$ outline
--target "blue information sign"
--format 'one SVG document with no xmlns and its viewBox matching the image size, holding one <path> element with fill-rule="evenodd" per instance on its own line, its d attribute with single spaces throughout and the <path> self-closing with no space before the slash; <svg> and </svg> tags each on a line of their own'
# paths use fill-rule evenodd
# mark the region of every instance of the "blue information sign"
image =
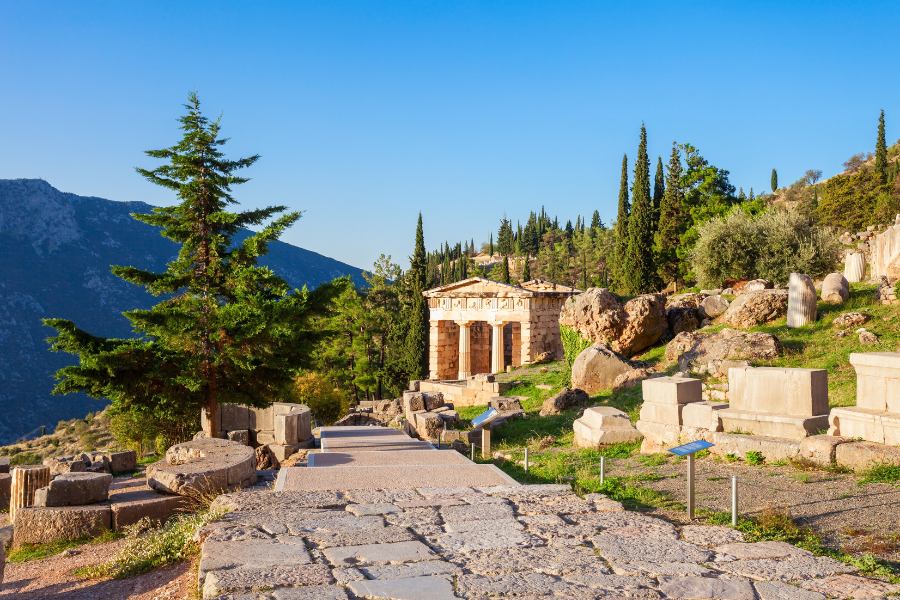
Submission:
<svg viewBox="0 0 900 600">
<path fill-rule="evenodd" d="M 667 451 L 680 456 L 685 456 L 704 449 L 714 446 L 714 444 L 704 440 L 699 440 L 674 448 L 670 449 Z"/>
<path fill-rule="evenodd" d="M 473 429 L 477 429 L 482 426 L 498 417 L 500 413 L 495 408 L 491 408 L 477 417 L 472 421 Z"/>
</svg>

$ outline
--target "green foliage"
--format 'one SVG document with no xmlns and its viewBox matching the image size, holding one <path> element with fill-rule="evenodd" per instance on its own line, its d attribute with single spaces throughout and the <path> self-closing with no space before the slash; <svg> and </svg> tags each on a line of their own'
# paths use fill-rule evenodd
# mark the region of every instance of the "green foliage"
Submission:
<svg viewBox="0 0 900 600">
<path fill-rule="evenodd" d="M 499 253 L 504 256 L 508 256 L 514 253 L 514 243 L 513 234 L 510 221 L 504 216 L 502 220 L 498 234 L 498 239 L 497 248 Z"/>
<path fill-rule="evenodd" d="M 85 537 L 72 540 L 63 539 L 48 543 L 40 544 L 23 543 L 18 545 L 7 555 L 7 561 L 11 563 L 22 563 L 46 558 L 85 544 L 97 544 L 117 540 L 121 534 L 108 530 L 95 538 Z"/>
<path fill-rule="evenodd" d="M 642 125 L 637 159 L 635 165 L 631 212 L 628 221 L 628 243 L 625 259 L 623 279 L 625 289 L 631 294 L 641 294 L 656 290 L 656 271 L 653 261 L 654 210 L 650 187 L 649 160 L 647 153 L 647 143 L 646 128 Z"/>
<path fill-rule="evenodd" d="M 771 187 L 773 194 L 778 188 L 778 178 L 776 169 L 773 168 L 772 171 L 770 185 L 771 183 Z"/>
<path fill-rule="evenodd" d="M 683 195 L 684 211 L 688 218 L 688 223 L 680 238 L 677 252 L 680 259 L 686 260 L 697 241 L 701 225 L 716 217 L 723 217 L 729 213 L 737 200 L 734 196 L 734 188 L 729 181 L 729 172 L 709 164 L 707 160 L 700 155 L 698 150 L 689 144 L 681 144 L 680 147 L 684 154 L 686 166 L 679 184 Z"/>
<path fill-rule="evenodd" d="M 659 220 L 654 242 L 654 252 L 656 259 L 658 277 L 665 283 L 682 280 L 686 272 L 683 261 L 678 257 L 681 236 L 685 233 L 687 224 L 687 216 L 684 210 L 684 200 L 680 182 L 682 174 L 681 155 L 677 144 L 673 143 L 665 184 L 665 191 L 659 209 Z"/>
<path fill-rule="evenodd" d="M 331 425 L 346 414 L 350 406 L 349 398 L 334 387 L 329 380 L 320 374 L 314 373 L 308 373 L 297 378 L 289 393 L 292 402 L 308 405 L 315 419 L 326 425 Z"/>
<path fill-rule="evenodd" d="M 231 187 L 248 181 L 234 173 L 255 164 L 259 156 L 230 160 L 223 157 L 220 121 L 211 122 L 202 115 L 196 92 L 188 98 L 187 114 L 179 119 L 184 137 L 173 147 L 146 152 L 149 157 L 168 162 L 152 170 L 136 169 L 144 178 L 177 194 L 179 205 L 154 209 L 152 214 L 132 215 L 139 221 L 159 227 L 163 236 L 180 245 L 179 254 L 162 274 L 131 267 L 112 267 L 114 275 L 166 298 L 151 309 L 125 312 L 137 336 L 132 339 L 103 339 L 78 329 L 71 321 L 52 319 L 43 321 L 58 331 L 50 349 L 78 355 L 81 364 L 60 369 L 55 394 L 82 392 L 97 398 L 110 398 L 119 410 L 145 410 L 172 418 L 205 408 L 210 415 L 208 435 L 217 435 L 216 414 L 219 402 L 266 407 L 291 380 L 296 369 L 308 365 L 313 345 L 324 333 L 310 328 L 310 317 L 323 309 L 342 284 L 324 284 L 314 291 L 290 289 L 285 281 L 257 263 L 272 242 L 301 217 L 297 212 L 284 214 L 284 205 L 233 213 L 226 210 L 236 202 L 231 195 Z M 234 236 L 251 226 L 260 230 L 237 245 Z"/>
<path fill-rule="evenodd" d="M 500 282 L 507 284 L 511 283 L 510 282 L 510 277 L 508 257 L 504 256 L 503 258 L 501 271 L 500 274 Z"/>
<path fill-rule="evenodd" d="M 14 455 L 10 462 L 11 467 L 12 466 L 37 465 L 42 464 L 42 459 L 40 456 L 27 452 L 19 452 Z"/>
<path fill-rule="evenodd" d="M 884 200 L 880 201 L 883 207 L 879 208 L 879 199 L 882 194 L 888 194 L 896 203 L 898 191 L 890 184 L 881 186 L 879 177 L 874 171 L 864 168 L 855 173 L 834 176 L 824 183 L 816 212 L 817 217 L 820 224 L 850 231 L 858 231 L 871 224 L 872 216 L 876 209 L 883 213 L 892 209 Z M 894 217 L 888 213 L 879 215 L 889 221 Z"/>
<path fill-rule="evenodd" d="M 747 463 L 751 465 L 756 466 L 763 464 L 765 462 L 765 458 L 760 451 L 752 450 L 747 452 L 746 451 L 744 459 Z"/>
<path fill-rule="evenodd" d="M 857 484 L 864 485 L 868 483 L 884 483 L 897 484 L 900 480 L 900 464 L 884 461 L 873 464 L 864 472 L 864 476 Z"/>
<path fill-rule="evenodd" d="M 689 258 L 701 286 L 717 286 L 729 278 L 744 279 L 765 278 L 783 284 L 787 283 L 791 271 L 804 273 L 816 278 L 833 271 L 839 262 L 839 245 L 833 232 L 826 229 L 812 228 L 807 220 L 794 210 L 770 210 L 753 217 L 744 211 L 736 210 L 724 218 L 715 218 L 698 228 L 698 241 Z"/>
<path fill-rule="evenodd" d="M 525 282 L 532 280 L 530 265 L 530 261 L 527 256 L 524 259 L 524 263 L 522 280 Z"/>
<path fill-rule="evenodd" d="M 584 350 L 592 345 L 592 342 L 582 337 L 578 331 L 570 327 L 560 325 L 560 332 L 564 350 L 565 359 L 567 364 L 570 369 L 578 355 Z"/>
<path fill-rule="evenodd" d="M 879 121 L 876 143 L 874 173 L 880 184 L 884 185 L 888 183 L 888 171 L 887 150 L 885 132 L 884 111 L 881 110 Z"/>
<path fill-rule="evenodd" d="M 628 234 L 629 230 L 628 223 L 631 210 L 628 193 L 628 170 L 626 153 L 623 157 L 618 206 L 617 218 L 614 229 L 614 245 L 613 276 L 616 290 L 625 291 L 626 262 L 629 239 Z"/>
</svg>

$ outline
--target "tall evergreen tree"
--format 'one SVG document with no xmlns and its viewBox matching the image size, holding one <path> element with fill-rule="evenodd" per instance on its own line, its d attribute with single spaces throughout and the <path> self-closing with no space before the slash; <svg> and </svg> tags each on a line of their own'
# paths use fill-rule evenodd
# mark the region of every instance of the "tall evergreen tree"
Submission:
<svg viewBox="0 0 900 600">
<path fill-rule="evenodd" d="M 888 183 L 888 172 L 887 149 L 885 133 L 884 111 L 881 110 L 879 121 L 876 145 L 875 160 L 874 171 L 879 181 L 883 185 Z"/>
<path fill-rule="evenodd" d="M 504 256 L 503 258 L 501 276 L 501 282 L 508 284 L 510 283 L 510 278 L 508 257 Z"/>
<path fill-rule="evenodd" d="M 489 251 L 489 255 L 493 257 L 494 251 L 493 234 L 492 230 L 490 233 Z"/>
<path fill-rule="evenodd" d="M 416 278 L 416 284 L 424 291 L 426 284 L 426 273 L 425 269 L 426 261 L 426 255 L 424 239 L 422 215 L 420 211 L 418 218 L 417 227 L 415 237 L 414 253 L 411 262 L 410 274 Z"/>
<path fill-rule="evenodd" d="M 508 256 L 514 252 L 514 243 L 511 225 L 509 220 L 505 216 L 501 221 L 501 225 L 498 234 L 498 250 L 501 255 Z"/>
<path fill-rule="evenodd" d="M 649 171 L 649 159 L 647 153 L 647 143 L 646 128 L 642 124 L 638 155 L 636 159 L 632 192 L 632 207 L 628 225 L 628 244 L 625 264 L 626 268 L 625 276 L 626 286 L 629 291 L 636 294 L 646 293 L 655 290 L 656 276 L 652 250 L 653 244 L 653 213 Z"/>
<path fill-rule="evenodd" d="M 778 190 L 778 178 L 776 169 L 773 168 L 771 176 L 771 186 L 773 193 Z"/>
<path fill-rule="evenodd" d="M 654 230 L 656 229 L 656 223 L 659 218 L 660 208 L 665 191 L 665 179 L 661 155 L 658 160 L 654 181 L 653 194 Z"/>
<path fill-rule="evenodd" d="M 211 122 L 202 114 L 197 93 L 189 94 L 186 115 L 180 118 L 182 138 L 175 146 L 145 153 L 151 157 L 169 162 L 152 170 L 136 169 L 147 180 L 175 192 L 181 203 L 132 217 L 159 228 L 163 236 L 182 246 L 163 274 L 115 265 L 111 272 L 127 282 L 146 287 L 150 293 L 167 298 L 150 309 L 125 312 L 137 337 L 130 339 L 103 339 L 79 329 L 70 320 L 50 319 L 43 321 L 59 333 L 52 341 L 52 350 L 79 355 L 80 365 L 61 368 L 54 394 L 84 392 L 95 398 L 110 398 L 115 412 L 142 415 L 148 419 L 181 419 L 190 430 L 202 408 L 207 412 L 206 434 L 218 437 L 218 404 L 237 403 L 258 407 L 268 406 L 292 383 L 296 368 L 310 368 L 314 345 L 325 333 L 311 325 L 311 317 L 325 315 L 325 307 L 348 283 L 321 286 L 313 292 L 293 290 L 269 269 L 258 266 L 258 258 L 268 253 L 269 245 L 301 217 L 297 212 L 283 214 L 283 205 L 235 213 L 226 212 L 235 203 L 230 188 L 248 180 L 234 173 L 257 162 L 259 155 L 234 160 L 226 159 L 220 148 L 226 141 L 220 134 L 220 120 Z M 245 227 L 262 227 L 239 244 L 234 239 Z"/>
<path fill-rule="evenodd" d="M 626 259 L 628 243 L 628 221 L 631 210 L 628 192 L 628 176 L 627 155 L 623 155 L 617 218 L 614 231 L 615 239 L 613 272 L 616 288 L 621 291 L 625 291 L 625 283 Z"/>
<path fill-rule="evenodd" d="M 666 189 L 661 203 L 659 225 L 655 236 L 654 251 L 656 258 L 658 275 L 663 283 L 680 280 L 682 275 L 677 251 L 680 244 L 680 237 L 683 232 L 685 221 L 683 202 L 683 195 L 680 184 L 682 169 L 680 152 L 677 144 L 673 143 L 666 179 Z"/>
<path fill-rule="evenodd" d="M 527 256 L 524 259 L 523 275 L 522 279 L 524 283 L 531 280 L 530 262 Z"/>
<path fill-rule="evenodd" d="M 415 236 L 414 253 L 410 259 L 411 267 L 406 276 L 406 302 L 402 310 L 407 322 L 404 350 L 405 367 L 412 378 L 422 378 L 428 373 L 429 310 L 423 294 L 425 287 L 424 259 L 425 249 L 422 216 L 420 211 Z M 445 282 L 451 282 L 453 275 L 450 265 L 451 251 L 447 243 L 446 276 Z"/>
</svg>

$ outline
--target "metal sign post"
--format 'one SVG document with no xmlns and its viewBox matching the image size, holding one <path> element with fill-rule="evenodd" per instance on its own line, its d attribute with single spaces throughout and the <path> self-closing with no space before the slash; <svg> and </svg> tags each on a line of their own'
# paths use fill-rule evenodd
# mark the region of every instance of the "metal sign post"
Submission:
<svg viewBox="0 0 900 600">
<path fill-rule="evenodd" d="M 700 440 L 667 450 L 669 452 L 681 456 L 686 456 L 687 460 L 687 511 L 689 520 L 693 520 L 695 515 L 694 488 L 695 470 L 695 453 L 700 450 L 707 449 L 715 445 L 704 440 Z"/>
</svg>

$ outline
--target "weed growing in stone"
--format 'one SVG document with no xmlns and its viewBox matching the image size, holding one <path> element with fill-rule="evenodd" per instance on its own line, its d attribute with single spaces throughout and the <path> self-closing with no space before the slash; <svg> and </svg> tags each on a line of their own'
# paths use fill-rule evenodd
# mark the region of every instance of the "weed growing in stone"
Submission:
<svg viewBox="0 0 900 600">
<path fill-rule="evenodd" d="M 874 465 L 864 472 L 864 477 L 857 484 L 862 486 L 868 483 L 887 483 L 897 485 L 900 480 L 900 464 L 883 461 Z"/>
<path fill-rule="evenodd" d="M 761 452 L 754 450 L 745 453 L 745 460 L 749 465 L 757 466 L 765 463 L 765 457 Z"/>
</svg>

